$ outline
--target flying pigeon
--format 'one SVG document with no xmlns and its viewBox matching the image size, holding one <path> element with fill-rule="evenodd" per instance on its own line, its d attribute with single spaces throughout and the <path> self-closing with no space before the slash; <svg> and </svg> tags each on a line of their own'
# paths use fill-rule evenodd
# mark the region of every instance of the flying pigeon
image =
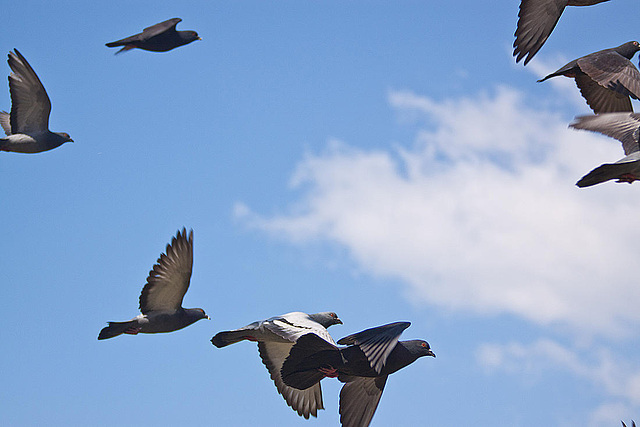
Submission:
<svg viewBox="0 0 640 427">
<path fill-rule="evenodd" d="M 260 356 L 278 390 L 289 406 L 301 416 L 308 419 L 310 415 L 317 417 L 317 409 L 323 409 L 322 393 L 320 384 L 313 385 L 305 391 L 292 388 L 283 383 L 280 373 L 281 367 L 291 348 L 301 335 L 308 334 L 318 337 L 321 342 L 335 343 L 326 328 L 332 325 L 343 323 L 334 312 L 323 312 L 309 315 L 301 312 L 292 312 L 286 314 L 255 322 L 237 330 L 219 332 L 211 340 L 214 345 L 219 348 L 244 340 L 257 341 Z"/>
<path fill-rule="evenodd" d="M 518 62 L 526 56 L 524 63 L 525 66 L 536 54 L 546 41 L 555 27 L 566 6 L 586 6 L 593 5 L 604 2 L 609 0 L 522 0 L 519 9 L 519 18 L 515 35 L 516 39 L 513 45 L 514 49 L 513 56 L 516 56 L 516 62 Z"/>
<path fill-rule="evenodd" d="M 630 60 L 640 48 L 640 44 L 636 41 L 631 41 L 617 47 L 598 51 L 572 61 L 551 74 L 537 81 L 542 82 L 552 77 L 563 75 L 575 79 L 576 84 L 589 105 L 596 114 L 611 112 L 633 112 L 629 96 L 640 100 L 640 73 Z"/>
<path fill-rule="evenodd" d="M 176 25 L 183 20 L 180 18 L 173 18 L 143 29 L 143 32 L 114 42 L 106 43 L 106 47 L 114 47 L 125 46 L 115 54 L 136 48 L 157 52 L 165 52 L 180 46 L 188 44 L 196 40 L 201 40 L 196 31 L 176 31 Z"/>
<path fill-rule="evenodd" d="M 604 114 L 583 116 L 576 117 L 576 121 L 569 127 L 601 133 L 621 141 L 626 156 L 614 163 L 601 165 L 590 172 L 577 182 L 577 187 L 586 187 L 601 183 L 609 180 L 616 179 L 620 182 L 626 182 L 631 183 L 636 180 L 640 179 L 640 113 L 608 113 Z"/>
<path fill-rule="evenodd" d="M 632 419 L 632 422 L 631 427 L 636 427 L 636 425 L 634 421 Z M 621 421 L 623 427 L 627 427 L 627 425 L 623 422 L 625 421 Z"/>
<path fill-rule="evenodd" d="M 201 319 L 209 319 L 202 308 L 182 308 L 182 303 L 184 296 L 188 289 L 192 272 L 193 258 L 193 233 L 192 229 L 187 237 L 185 228 L 179 232 L 166 247 L 166 254 L 162 254 L 150 272 L 139 299 L 139 307 L 142 313 L 130 321 L 120 322 L 108 322 L 108 326 L 102 329 L 99 334 L 98 340 L 108 339 L 123 334 L 127 334 L 172 332 L 183 328 Z"/>
<path fill-rule="evenodd" d="M 409 365 L 422 356 L 435 356 L 427 342 L 422 340 L 398 341 L 399 335 L 410 326 L 410 322 L 396 322 L 363 331 L 338 340 L 339 345 L 349 345 L 345 348 L 340 348 L 311 334 L 303 335 L 292 348 L 281 369 L 282 378 L 285 384 L 297 389 L 304 390 L 317 384 L 325 377 L 336 377 L 345 384 L 340 391 L 340 420 L 344 427 L 365 427 L 369 425 L 380 400 L 388 375 L 393 373 Z"/>
<path fill-rule="evenodd" d="M 73 142 L 69 134 L 62 132 L 51 133 L 48 128 L 48 124 L 51 107 L 51 102 L 41 82 L 35 72 L 27 61 L 18 50 L 14 48 L 14 52 L 8 53 L 8 63 L 13 72 L 9 76 L 9 85 L 12 105 L 10 114 L 0 110 L 0 124 L 7 136 L 0 139 L 0 151 L 7 151 L 25 153 L 37 153 L 53 149 L 67 142 Z"/>
</svg>

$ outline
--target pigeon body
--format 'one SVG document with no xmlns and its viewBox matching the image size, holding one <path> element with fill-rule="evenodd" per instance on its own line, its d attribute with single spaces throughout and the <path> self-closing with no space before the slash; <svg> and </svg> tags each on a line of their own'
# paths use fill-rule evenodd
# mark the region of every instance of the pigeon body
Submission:
<svg viewBox="0 0 640 427">
<path fill-rule="evenodd" d="M 566 6 L 586 6 L 598 4 L 610 0 L 522 0 L 519 9 L 519 17 L 515 34 L 516 39 L 513 44 L 514 50 L 513 54 L 518 62 L 524 58 L 524 66 L 531 60 L 544 44 L 555 27 L 563 12 Z"/>
<path fill-rule="evenodd" d="M 340 412 L 342 425 L 346 427 L 363 427 L 368 426 L 374 414 L 382 394 L 388 375 L 393 373 L 409 365 L 419 358 L 425 356 L 435 356 L 427 342 L 422 340 L 397 341 L 403 330 L 410 326 L 410 322 L 396 322 L 360 332 L 341 339 L 338 343 L 349 347 L 340 348 L 311 334 L 300 337 L 282 366 L 281 373 L 284 383 L 297 389 L 305 389 L 319 383 L 325 376 L 334 377 L 345 383 L 340 393 Z"/>
<path fill-rule="evenodd" d="M 210 319 L 201 308 L 182 308 L 182 300 L 188 289 L 193 266 L 193 230 L 187 236 L 185 228 L 178 232 L 166 249 L 166 254 L 162 254 L 150 272 L 139 299 L 141 314 L 130 321 L 120 322 L 108 322 L 108 326 L 102 329 L 98 337 L 99 340 L 108 339 L 122 334 L 155 333 L 172 332 L 183 328 L 201 319 Z"/>
<path fill-rule="evenodd" d="M 156 52 L 165 52 L 180 46 L 188 44 L 196 40 L 201 40 L 196 31 L 189 30 L 185 31 L 176 31 L 176 25 L 183 20 L 179 18 L 173 18 L 146 28 L 140 33 L 114 42 L 106 43 L 106 47 L 115 47 L 124 46 L 116 54 L 136 48 Z"/>
<path fill-rule="evenodd" d="M 45 89 L 35 72 L 27 61 L 18 50 L 8 53 L 8 63 L 13 72 L 9 75 L 9 85 L 12 105 L 10 114 L 0 110 L 0 124 L 7 136 L 0 139 L 0 151 L 27 153 L 37 153 L 53 149 L 67 142 L 73 142 L 69 135 L 63 132 L 50 132 L 48 126 L 51 104 Z"/>
<path fill-rule="evenodd" d="M 604 134 L 621 141 L 626 156 L 614 163 L 601 165 L 590 172 L 577 182 L 577 186 L 586 187 L 601 183 L 609 180 L 616 179 L 620 182 L 626 182 L 631 183 L 636 180 L 640 179 L 640 113 L 609 113 L 590 116 L 580 116 L 569 126 L 576 129 L 582 129 Z"/>
<path fill-rule="evenodd" d="M 301 312 L 293 312 L 260 321 L 254 322 L 242 328 L 230 331 L 224 331 L 217 334 L 211 340 L 214 345 L 219 348 L 244 340 L 257 341 L 260 356 L 278 390 L 289 406 L 300 415 L 308 419 L 310 415 L 317 416 L 317 409 L 323 409 L 322 393 L 320 383 L 316 384 L 306 390 L 300 390 L 287 386 L 282 380 L 280 373 L 282 365 L 293 345 L 300 336 L 309 333 L 317 337 L 324 342 L 335 343 L 325 328 L 342 322 L 334 312 L 323 312 L 309 315 Z"/>
<path fill-rule="evenodd" d="M 537 82 L 542 82 L 552 77 L 563 76 L 574 78 L 576 83 L 587 103 L 596 114 L 611 112 L 633 112 L 630 97 L 640 100 L 640 73 L 630 60 L 640 48 L 640 44 L 636 41 L 631 41 L 617 47 L 599 51 L 574 60 Z"/>
</svg>

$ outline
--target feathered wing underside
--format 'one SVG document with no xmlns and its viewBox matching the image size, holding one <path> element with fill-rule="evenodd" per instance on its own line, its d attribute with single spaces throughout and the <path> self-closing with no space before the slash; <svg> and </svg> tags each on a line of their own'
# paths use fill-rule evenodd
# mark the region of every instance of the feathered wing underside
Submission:
<svg viewBox="0 0 640 427">
<path fill-rule="evenodd" d="M 193 258 L 193 231 L 190 231 L 188 237 L 184 228 L 182 232 L 178 232 L 166 249 L 166 253 L 162 254 L 150 272 L 139 299 L 141 313 L 146 314 L 152 311 L 176 310 L 182 307 L 183 298 L 188 289 L 192 272 Z"/>
<path fill-rule="evenodd" d="M 629 97 L 613 90 L 605 88 L 592 79 L 587 75 L 579 72 L 575 77 L 576 84 L 580 90 L 583 97 L 594 112 L 597 114 L 613 112 L 633 112 L 631 101 Z"/>
<path fill-rule="evenodd" d="M 296 342 L 302 335 L 309 333 L 314 333 L 326 341 L 333 344 L 334 340 L 323 326 L 310 318 L 308 314 L 300 312 L 287 313 L 287 314 L 269 319 L 262 323 L 264 327 L 273 333 L 292 342 Z"/>
<path fill-rule="evenodd" d="M 568 3 L 568 0 L 522 0 L 520 6 L 519 17 L 515 34 L 516 39 L 513 44 L 514 50 L 513 54 L 518 62 L 525 57 L 524 66 L 531 60 L 544 44 L 555 27 L 559 19 Z"/>
<path fill-rule="evenodd" d="M 576 184 L 579 187 L 586 187 L 594 185 L 614 179 L 619 179 L 626 175 L 632 175 L 640 178 L 640 161 L 636 155 L 638 153 L 635 153 L 630 156 L 626 157 L 615 163 L 608 164 L 604 164 L 594 169 L 579 180 Z"/>
<path fill-rule="evenodd" d="M 299 390 L 285 384 L 282 379 L 280 371 L 285 360 L 286 359 L 293 344 L 289 343 L 259 342 L 258 345 L 259 353 L 263 363 L 268 370 L 271 378 L 274 382 L 277 389 L 291 408 L 307 420 L 311 415 L 317 417 L 317 410 L 324 409 L 322 395 L 321 386 L 319 382 L 304 390 Z"/>
<path fill-rule="evenodd" d="M 387 379 L 387 375 L 379 377 L 343 377 L 339 379 L 346 382 L 341 390 L 339 407 L 340 419 L 342 427 L 365 427 L 369 425 L 374 415 L 380 400 Z"/>
<path fill-rule="evenodd" d="M 614 51 L 599 53 L 593 57 L 589 56 L 579 59 L 577 63 L 581 70 L 585 73 L 592 79 L 604 87 L 611 89 L 625 96 L 630 96 L 636 99 L 640 99 L 640 73 L 636 67 L 626 58 Z"/>
<path fill-rule="evenodd" d="M 0 111 L 0 124 L 6 135 L 8 136 L 12 134 L 11 129 L 10 118 L 10 114 L 4 111 Z"/>
<path fill-rule="evenodd" d="M 370 365 L 376 372 L 380 373 L 386 362 L 387 358 L 396 345 L 400 336 L 404 330 L 410 326 L 410 322 L 396 322 L 390 324 L 368 329 L 364 331 L 345 337 L 337 342 L 341 345 L 357 345 L 363 352 L 369 361 Z"/>
<path fill-rule="evenodd" d="M 43 85 L 33 69 L 27 61 L 16 48 L 14 52 L 10 52 L 8 56 L 8 63 L 13 72 L 9 76 L 9 85 L 12 105 L 10 115 L 10 128 L 13 134 L 28 133 L 36 133 L 43 132 L 48 130 L 48 123 L 51 106 L 50 100 Z"/>
<path fill-rule="evenodd" d="M 600 133 L 616 139 L 622 143 L 625 155 L 629 155 L 632 153 L 640 150 L 640 114 L 636 113 L 609 113 L 605 114 L 581 116 L 576 117 L 576 121 L 569 126 L 573 128 L 587 130 Z"/>
</svg>

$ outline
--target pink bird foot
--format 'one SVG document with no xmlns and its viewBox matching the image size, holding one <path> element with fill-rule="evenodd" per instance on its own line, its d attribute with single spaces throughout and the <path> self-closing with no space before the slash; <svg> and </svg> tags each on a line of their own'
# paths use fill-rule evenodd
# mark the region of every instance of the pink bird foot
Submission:
<svg viewBox="0 0 640 427">
<path fill-rule="evenodd" d="M 634 182 L 635 180 L 639 180 L 638 179 L 635 175 L 631 174 L 625 174 L 620 176 L 617 182 L 619 183 L 626 182 L 630 184 Z"/>
<path fill-rule="evenodd" d="M 141 328 L 131 327 L 124 331 L 125 334 L 137 335 L 141 330 Z"/>
<path fill-rule="evenodd" d="M 322 368 L 318 368 L 318 371 L 323 374 L 327 377 L 332 378 L 334 378 L 338 376 L 338 372 L 337 369 L 331 367 L 327 368 L 321 367 Z"/>
</svg>

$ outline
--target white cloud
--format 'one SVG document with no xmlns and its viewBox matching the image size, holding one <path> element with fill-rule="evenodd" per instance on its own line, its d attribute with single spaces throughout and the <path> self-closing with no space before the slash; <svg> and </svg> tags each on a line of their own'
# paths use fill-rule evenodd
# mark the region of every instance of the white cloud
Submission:
<svg viewBox="0 0 640 427">
<path fill-rule="evenodd" d="M 397 279 L 406 286 L 413 299 L 451 309 L 493 314 L 510 313 L 541 325 L 564 325 L 582 333 L 624 333 L 639 325 L 640 313 L 635 302 L 640 298 L 635 269 L 640 231 L 638 185 L 608 183 L 582 190 L 573 184 L 593 167 L 622 157 L 622 149 L 616 141 L 587 132 L 567 129 L 567 120 L 554 113 L 533 109 L 520 92 L 502 86 L 494 92 L 467 98 L 438 101 L 406 91 L 392 91 L 388 100 L 401 117 L 421 123 L 413 144 L 388 150 L 364 150 L 333 140 L 324 153 L 307 155 L 297 166 L 290 183 L 301 194 L 286 214 L 259 215 L 240 202 L 235 212 L 245 223 L 299 244 L 324 239 L 345 247 L 363 272 Z"/>
<path fill-rule="evenodd" d="M 590 417 L 592 426 L 612 425 L 612 422 L 618 423 L 622 414 L 633 414 L 633 407 L 640 405 L 640 371 L 637 366 L 603 348 L 593 346 L 576 350 L 566 348 L 557 342 L 546 339 L 541 339 L 529 345 L 517 343 L 503 344 L 485 344 L 479 347 L 476 356 L 480 365 L 491 371 L 503 371 L 526 378 L 537 377 L 545 371 L 553 370 L 567 372 L 592 384 L 605 394 L 623 400 L 615 402 L 605 402 L 593 411 Z"/>
</svg>

